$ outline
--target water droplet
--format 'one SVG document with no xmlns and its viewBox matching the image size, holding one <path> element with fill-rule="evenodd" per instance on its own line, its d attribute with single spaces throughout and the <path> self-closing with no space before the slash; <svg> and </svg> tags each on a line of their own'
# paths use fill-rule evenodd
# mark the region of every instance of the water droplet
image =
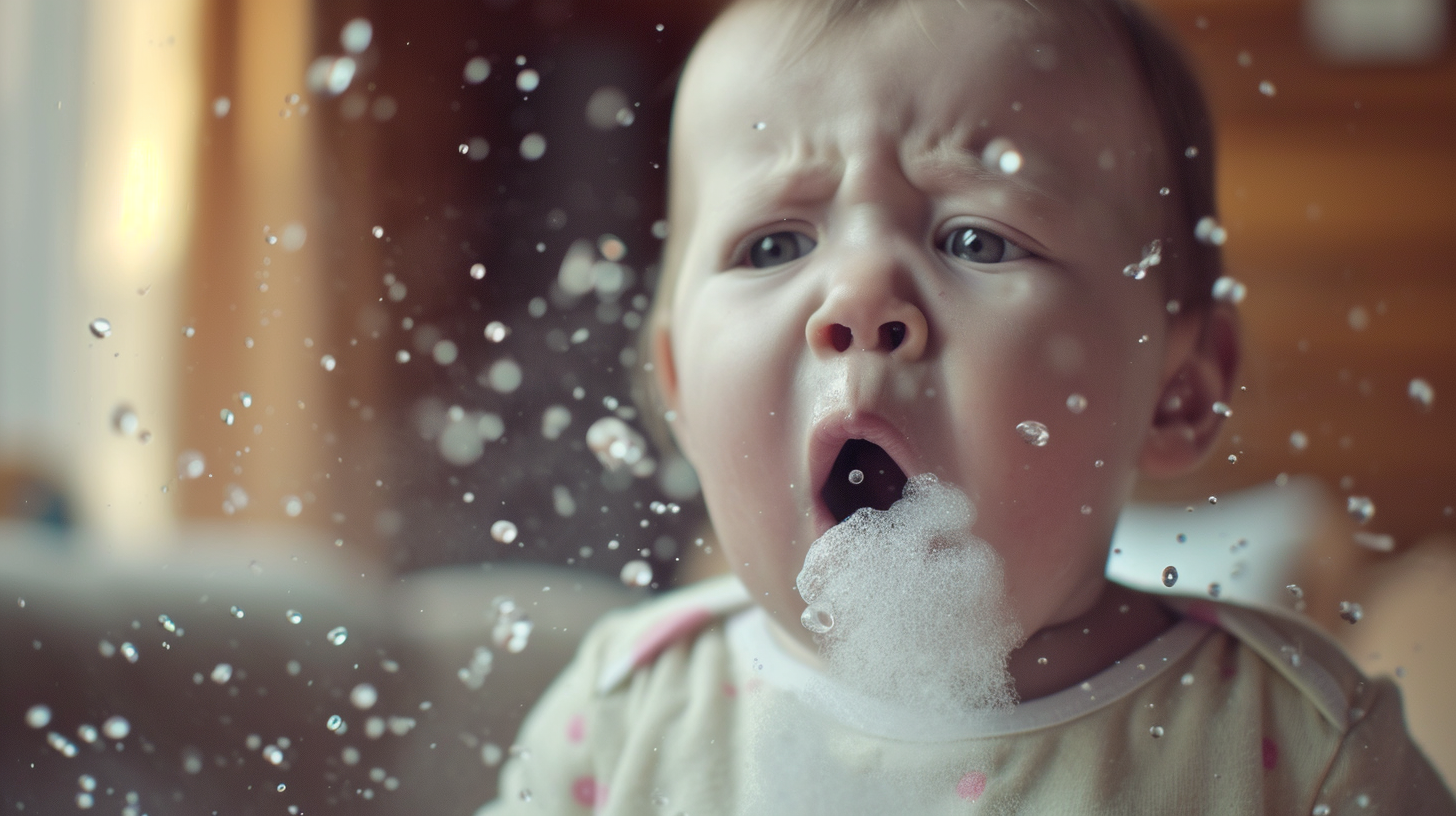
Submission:
<svg viewBox="0 0 1456 816">
<path fill-rule="evenodd" d="M 1245 284 L 1231 277 L 1224 276 L 1218 278 L 1213 285 L 1212 294 L 1215 300 L 1232 304 L 1239 304 L 1246 298 L 1247 288 Z"/>
<path fill-rule="evenodd" d="M 1363 616 L 1363 611 L 1361 605 L 1357 603 L 1345 601 L 1339 602 L 1339 616 L 1350 624 L 1354 624 L 1361 620 Z"/>
<path fill-rule="evenodd" d="M 1050 436 L 1047 426 L 1040 422 L 1034 421 L 1023 421 L 1016 426 L 1016 430 L 1020 436 L 1027 444 L 1037 447 L 1044 447 L 1048 444 Z"/>
<path fill-rule="evenodd" d="M 343 645 L 347 640 L 348 636 L 348 632 L 346 628 L 342 626 L 337 626 L 327 632 L 326 637 L 330 643 L 336 646 Z"/>
<path fill-rule="evenodd" d="M 1094 468 L 1100 468 L 1104 467 L 1105 463 L 1103 460 L 1099 459 L 1094 461 Z"/>
<path fill-rule="evenodd" d="M 220 412 L 220 418 L 225 425 L 232 426 L 235 421 L 235 414 L 229 409 L 224 408 Z"/>
<path fill-rule="evenodd" d="M 262 756 L 268 762 L 276 766 L 281 764 L 284 760 L 284 753 L 278 746 L 270 744 L 262 749 Z"/>
<path fill-rule="evenodd" d="M 1218 598 L 1221 594 L 1221 586 L 1219 583 L 1215 582 L 1208 585 L 1207 590 L 1208 595 L 1213 598 Z"/>
<path fill-rule="evenodd" d="M 1217 505 L 1217 496 L 1208 496 L 1208 503 L 1211 505 Z"/>
<path fill-rule="evenodd" d="M 1161 254 L 1162 245 L 1161 240 L 1156 239 L 1142 249 L 1142 257 L 1137 263 L 1124 266 L 1123 274 L 1136 280 L 1143 280 L 1146 276 L 1147 270 L 1160 264 L 1162 259 Z"/>
<path fill-rule="evenodd" d="M 139 425 L 139 418 L 130 405 L 122 404 L 115 407 L 111 414 L 111 424 L 114 431 L 123 435 L 130 435 L 136 432 Z"/>
<path fill-rule="evenodd" d="M 332 732 L 338 732 L 340 728 L 344 726 L 344 720 L 340 715 L 334 714 L 329 717 L 326 723 L 327 729 Z"/>
<path fill-rule="evenodd" d="M 1237 455 L 1231 454 L 1227 457 L 1227 461 L 1231 464 L 1236 464 L 1238 460 Z"/>
<path fill-rule="evenodd" d="M 982 163 L 986 167 L 1008 175 L 1018 172 L 1023 164 L 1023 158 L 1011 140 L 1003 137 L 997 137 L 988 142 L 982 153 Z"/>
<path fill-rule="evenodd" d="M 470 268 L 469 273 L 472 278 L 476 280 L 482 280 L 486 275 L 486 268 L 484 264 L 480 263 L 475 263 Z"/>
<path fill-rule="evenodd" d="M 1178 579 L 1178 570 L 1173 566 L 1167 566 L 1162 573 L 1162 581 L 1165 587 L 1173 587 L 1176 583 Z"/>
<path fill-rule="evenodd" d="M 299 497 L 293 495 L 283 496 L 281 501 L 283 509 L 286 515 L 290 517 L 298 517 L 301 513 L 303 509 L 303 503 Z"/>
<path fill-rule="evenodd" d="M 383 238 L 385 232 L 383 226 L 374 226 L 371 231 L 371 234 L 377 239 Z"/>
<path fill-rule="evenodd" d="M 411 355 L 409 351 L 404 349 L 401 349 L 396 352 L 395 358 L 397 362 L 401 364 L 407 363 L 411 360 Z"/>
<path fill-rule="evenodd" d="M 1308 446 L 1308 437 L 1304 432 L 1297 430 L 1290 433 L 1289 441 L 1291 448 L 1296 451 L 1304 451 Z"/>
<path fill-rule="evenodd" d="M 1271 97 L 1275 96 L 1277 91 L 1274 83 L 1268 80 L 1259 82 L 1258 89 L 1261 94 L 1267 97 Z"/>
<path fill-rule="evenodd" d="M 1092 514 L 1092 507 L 1085 504 L 1081 506 L 1080 511 L 1083 516 Z"/>
<path fill-rule="evenodd" d="M 90 332 L 98 339 L 103 339 L 111 336 L 112 332 L 112 326 L 108 319 L 102 318 L 96 318 L 89 325 Z"/>
<path fill-rule="evenodd" d="M 546 151 L 547 145 L 546 138 L 540 133 L 528 133 L 522 140 L 519 147 L 520 155 L 528 161 L 534 161 L 540 159 Z"/>
<path fill-rule="evenodd" d="M 644 560 L 634 559 L 623 565 L 619 576 L 623 584 L 629 587 L 647 587 L 653 580 L 653 571 L 651 565 Z"/>
<path fill-rule="evenodd" d="M 253 401 L 252 395 L 247 392 L 240 392 L 238 395 L 238 400 L 243 408 L 250 408 Z"/>
<path fill-rule="evenodd" d="M 1170 188 L 1166 187 L 1161 187 L 1158 191 L 1159 195 L 1164 197 L 1169 196 L 1171 192 Z"/>
<path fill-rule="evenodd" d="M 502 519 L 493 523 L 490 529 L 490 533 L 493 539 L 500 543 L 509 544 L 513 543 L 517 539 L 518 531 L 516 525 L 510 521 Z"/>
<path fill-rule="evenodd" d="M 1220 401 L 1215 401 L 1210 409 L 1216 414 L 1222 417 L 1229 418 L 1232 413 L 1231 409 L 1227 404 Z"/>
<path fill-rule="evenodd" d="M 286 783 L 279 783 L 276 788 L 279 793 L 286 791 Z"/>
<path fill-rule="evenodd" d="M 1375 514 L 1376 509 L 1372 500 L 1366 496 L 1348 496 L 1347 501 L 1347 512 L 1353 520 L 1360 524 L 1368 523 Z"/>
<path fill-rule="evenodd" d="M 516 85 L 518 90 L 528 93 L 538 89 L 540 82 L 540 76 L 537 71 L 528 68 L 519 72 L 516 78 Z"/>
<path fill-rule="evenodd" d="M 104 736 L 112 740 L 121 740 L 129 735 L 131 726 L 129 722 L 126 718 L 119 715 L 113 715 L 106 720 L 101 726 L 101 730 Z"/>
<path fill-rule="evenodd" d="M 84 791 L 93 791 L 96 789 L 97 785 L 95 778 L 89 774 L 82 774 L 78 779 L 78 786 Z"/>
<path fill-rule="evenodd" d="M 234 605 L 230 607 L 230 612 L 236 619 L 242 619 L 245 614 L 243 609 L 238 606 Z"/>
<path fill-rule="evenodd" d="M 801 624 L 812 633 L 820 635 L 828 633 L 833 627 L 835 622 L 831 609 L 821 605 L 811 604 L 805 608 L 801 616 Z"/>
<path fill-rule="evenodd" d="M 1395 541 L 1392 535 L 1373 533 L 1366 531 L 1355 531 L 1352 539 L 1359 545 L 1367 549 L 1378 552 L 1393 552 L 1395 545 Z"/>
<path fill-rule="evenodd" d="M 469 84 L 478 84 L 484 81 L 489 77 L 491 69 L 490 63 L 485 57 L 477 56 L 468 60 L 464 67 L 463 78 Z"/>
<path fill-rule="evenodd" d="M 336 366 L 336 359 L 331 355 L 326 354 L 321 357 L 320 364 L 326 371 L 333 371 Z"/>
<path fill-rule="evenodd" d="M 509 334 L 509 328 L 499 321 L 492 321 L 485 326 L 484 335 L 487 340 L 494 343 L 498 343 L 504 340 Z"/>
<path fill-rule="evenodd" d="M 167 615 L 162 614 L 158 616 L 159 625 L 166 631 L 170 633 L 175 633 L 178 629 L 174 621 Z"/>
<path fill-rule="evenodd" d="M 1165 732 L 1163 727 L 1155 725 L 1149 728 L 1149 733 L 1153 739 L 1161 738 Z"/>
<path fill-rule="evenodd" d="M 285 619 L 290 623 L 296 625 L 300 624 L 302 620 L 302 615 L 297 610 L 290 609 L 285 612 Z"/>
<path fill-rule="evenodd" d="M 848 481 L 852 484 L 856 485 L 861 484 L 864 480 L 864 473 L 860 470 L 854 469 L 848 472 Z"/>
<path fill-rule="evenodd" d="M 1194 233 L 1196 240 L 1207 245 L 1221 246 L 1226 242 L 1227 234 L 1225 229 L 1211 216 L 1204 216 L 1196 223 Z"/>
<path fill-rule="evenodd" d="M 25 716 L 25 721 L 28 726 L 34 729 L 38 729 L 43 728 L 49 724 L 52 718 L 52 713 L 50 708 L 43 704 L 35 704 L 28 709 Z"/>
<path fill-rule="evenodd" d="M 78 752 L 76 746 L 59 733 L 53 731 L 47 733 L 47 740 L 48 744 L 67 758 L 74 758 Z"/>
<path fill-rule="evenodd" d="M 352 689 L 349 696 L 351 704 L 361 710 L 366 710 L 372 707 L 378 701 L 378 693 L 373 685 L 366 683 L 360 683 Z"/>
<path fill-rule="evenodd" d="M 1434 401 L 1434 390 L 1428 381 L 1421 378 L 1414 378 L 1409 383 L 1407 391 L 1408 397 L 1424 410 L 1430 410 Z"/>
<path fill-rule="evenodd" d="M 753 129 L 763 131 L 766 127 L 766 122 L 760 121 L 753 124 Z"/>
<path fill-rule="evenodd" d="M 233 669 L 231 665 L 227 663 L 220 663 L 215 666 L 210 675 L 212 681 L 218 684 L 226 684 L 231 678 L 233 673 Z"/>
<path fill-rule="evenodd" d="M 1071 413 L 1075 414 L 1080 414 L 1086 409 L 1088 402 L 1086 397 L 1078 393 L 1074 393 L 1069 395 L 1066 401 L 1066 406 Z"/>
<path fill-rule="evenodd" d="M 127 661 L 134 664 L 139 660 L 139 651 L 131 642 L 124 642 L 120 647 L 120 652 Z"/>
<path fill-rule="evenodd" d="M 1181 684 L 1184 686 L 1192 686 L 1195 682 L 1195 676 L 1191 673 L 1185 673 L 1180 679 Z"/>
<path fill-rule="evenodd" d="M 1329 816 L 1331 809 L 1327 804 L 1316 804 L 1311 812 L 1312 816 Z"/>
</svg>

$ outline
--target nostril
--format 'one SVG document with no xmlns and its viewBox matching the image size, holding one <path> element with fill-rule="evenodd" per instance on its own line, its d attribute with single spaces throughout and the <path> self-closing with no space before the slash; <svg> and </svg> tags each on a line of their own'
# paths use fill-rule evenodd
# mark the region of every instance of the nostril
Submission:
<svg viewBox="0 0 1456 816">
<path fill-rule="evenodd" d="M 848 349 L 852 341 L 852 332 L 850 328 L 841 324 L 834 324 L 829 327 L 829 339 L 836 351 L 842 352 Z"/>
<path fill-rule="evenodd" d="M 888 351 L 894 351 L 904 342 L 907 331 L 906 325 L 898 320 L 882 324 L 879 328 L 879 336 L 880 346 Z"/>
</svg>

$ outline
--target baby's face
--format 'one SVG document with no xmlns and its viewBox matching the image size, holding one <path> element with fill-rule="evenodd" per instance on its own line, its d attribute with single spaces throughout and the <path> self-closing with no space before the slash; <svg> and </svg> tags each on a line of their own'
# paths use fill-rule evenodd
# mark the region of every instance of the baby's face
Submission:
<svg viewBox="0 0 1456 816">
<path fill-rule="evenodd" d="M 721 20 L 700 47 L 683 81 L 674 127 L 672 224 L 680 262 L 662 374 L 678 439 L 698 471 L 716 529 L 736 573 L 785 630 L 805 638 L 794 583 L 810 543 L 859 505 L 887 507 L 907 477 L 928 471 L 966 491 L 979 511 L 973 531 L 1000 552 L 1012 611 L 1026 633 L 1082 613 L 1100 591 L 1108 538 L 1132 482 L 1170 362 L 1162 266 L 1139 281 L 1122 274 L 1166 228 L 1159 188 L 1172 183 L 1154 122 L 1120 47 L 1084 33 L 1075 38 L 1044 22 L 1023 2 L 921 2 L 833 31 L 811 46 L 776 4 L 743 4 Z M 1050 439 L 1036 445 L 1025 422 L 1044 423 Z M 993 139 L 1004 139 L 1021 159 L 985 149 Z"/>
</svg>

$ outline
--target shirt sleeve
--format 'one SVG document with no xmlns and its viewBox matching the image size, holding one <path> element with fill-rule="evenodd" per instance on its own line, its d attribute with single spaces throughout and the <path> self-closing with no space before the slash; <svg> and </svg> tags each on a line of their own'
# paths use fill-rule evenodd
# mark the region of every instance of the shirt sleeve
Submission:
<svg viewBox="0 0 1456 816">
<path fill-rule="evenodd" d="M 1360 718 L 1347 732 L 1308 811 L 1316 816 L 1351 814 L 1392 813 L 1437 816 L 1456 816 L 1456 800 L 1441 777 L 1411 739 L 1406 728 L 1400 692 L 1387 677 L 1369 681 L 1370 691 L 1362 698 L 1365 712 L 1351 711 Z"/>
<path fill-rule="evenodd" d="M 604 713 L 607 701 L 596 693 L 596 682 L 612 616 L 587 635 L 575 658 L 549 688 L 527 717 L 501 771 L 497 799 L 481 808 L 476 816 L 510 816 L 530 814 L 558 814 L 576 816 L 590 813 L 605 800 L 608 769 L 604 767 L 604 753 L 611 754 L 612 736 L 600 732 L 611 729 Z"/>
</svg>

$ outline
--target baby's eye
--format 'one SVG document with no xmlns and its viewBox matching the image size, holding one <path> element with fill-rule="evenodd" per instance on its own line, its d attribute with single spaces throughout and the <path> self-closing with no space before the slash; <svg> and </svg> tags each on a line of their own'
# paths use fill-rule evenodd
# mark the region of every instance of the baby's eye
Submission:
<svg viewBox="0 0 1456 816">
<path fill-rule="evenodd" d="M 768 268 L 791 262 L 806 255 L 815 248 L 816 242 L 804 234 L 791 231 L 784 231 L 765 236 L 755 241 L 748 251 L 748 261 L 754 268 Z"/>
<path fill-rule="evenodd" d="M 1029 252 L 997 234 L 981 228 L 965 227 L 953 231 L 947 238 L 944 249 L 949 254 L 962 260 L 974 263 L 992 264 L 1022 259 L 1030 256 Z"/>
</svg>

